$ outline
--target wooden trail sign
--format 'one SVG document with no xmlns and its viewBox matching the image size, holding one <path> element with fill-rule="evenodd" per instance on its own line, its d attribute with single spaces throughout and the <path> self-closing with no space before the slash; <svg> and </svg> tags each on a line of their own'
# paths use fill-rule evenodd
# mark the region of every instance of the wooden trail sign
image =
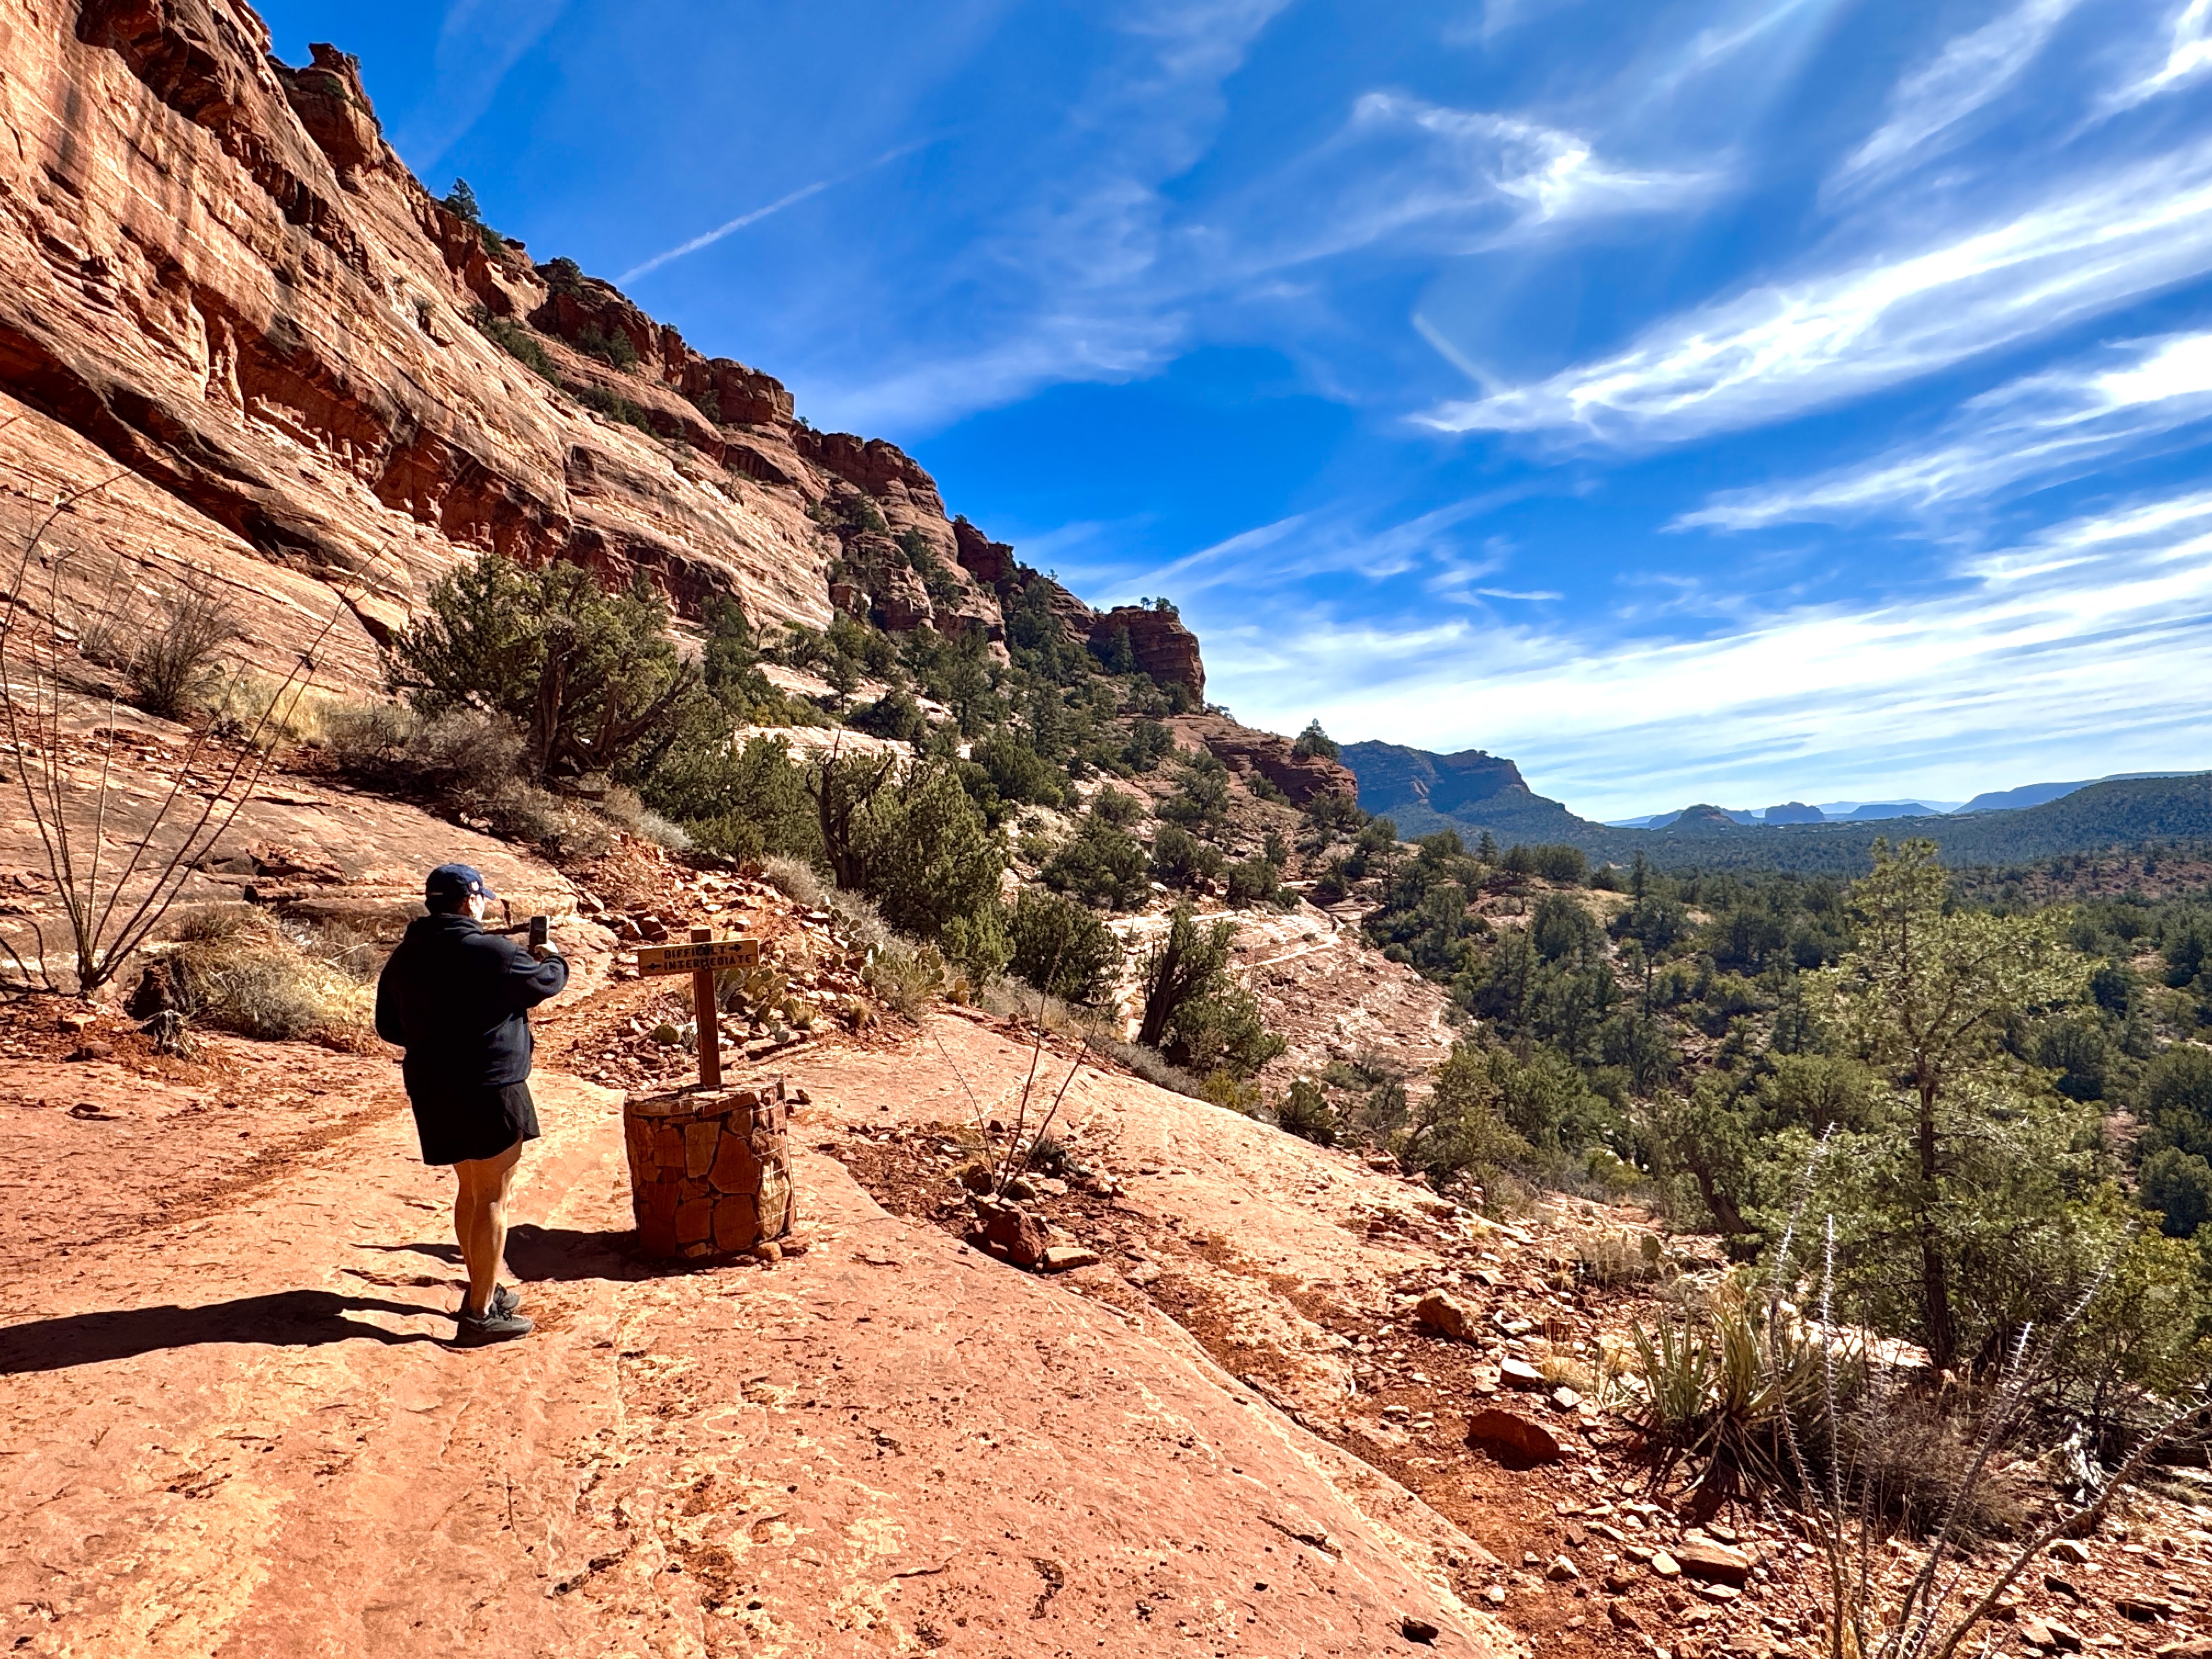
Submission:
<svg viewBox="0 0 2212 1659">
<path fill-rule="evenodd" d="M 718 1090 L 721 1084 L 718 1004 L 714 987 L 714 974 L 720 969 L 756 967 L 760 962 L 760 941 L 755 938 L 714 939 L 710 927 L 692 927 L 690 943 L 640 947 L 637 969 L 641 975 L 662 975 L 689 972 L 692 975 L 701 1086 L 707 1090 Z"/>
</svg>

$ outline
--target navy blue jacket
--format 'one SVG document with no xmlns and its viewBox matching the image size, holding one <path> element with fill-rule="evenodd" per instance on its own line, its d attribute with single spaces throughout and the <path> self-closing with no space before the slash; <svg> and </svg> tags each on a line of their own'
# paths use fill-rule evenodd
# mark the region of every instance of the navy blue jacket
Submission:
<svg viewBox="0 0 2212 1659">
<path fill-rule="evenodd" d="M 417 1101 L 441 1097 L 456 1090 L 505 1086 L 528 1079 L 533 1044 L 526 1011 L 557 994 L 567 984 L 568 964 L 556 954 L 539 963 L 526 948 L 465 915 L 431 915 L 413 921 L 381 971 L 374 1022 L 380 1036 L 406 1049 L 403 1069 L 409 1095 Z"/>
</svg>

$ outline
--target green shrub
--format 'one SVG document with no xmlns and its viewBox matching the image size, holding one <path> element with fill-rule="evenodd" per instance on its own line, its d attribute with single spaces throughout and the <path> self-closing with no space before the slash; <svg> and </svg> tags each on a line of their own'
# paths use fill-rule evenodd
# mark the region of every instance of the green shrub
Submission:
<svg viewBox="0 0 2212 1659">
<path fill-rule="evenodd" d="M 1076 833 L 1048 860 L 1041 877 L 1051 889 L 1114 910 L 1134 908 L 1149 898 L 1152 864 L 1144 847 L 1113 820 L 1111 802 L 1127 800 L 1117 791 L 1101 791 Z"/>
<path fill-rule="evenodd" d="M 386 658 L 389 684 L 428 716 L 465 708 L 509 719 L 526 733 L 520 761 L 524 780 L 534 785 L 598 771 L 619 777 L 667 742 L 699 690 L 696 673 L 682 662 L 666 634 L 666 606 L 640 582 L 624 594 L 606 594 L 589 570 L 558 562 L 532 571 L 493 554 L 459 568 L 432 587 L 427 613 L 394 641 Z"/>
<path fill-rule="evenodd" d="M 1589 875 L 1587 858 L 1579 848 L 1568 845 L 1547 844 L 1528 848 L 1534 873 L 1547 880 L 1571 885 L 1584 885 Z"/>
<path fill-rule="evenodd" d="M 1233 906 L 1244 907 L 1277 902 L 1282 895 L 1280 872 L 1273 864 L 1263 859 L 1249 859 L 1228 865 L 1225 873 L 1225 892 L 1228 902 Z"/>
<path fill-rule="evenodd" d="M 1322 837 L 1357 833 L 1366 822 L 1366 817 L 1353 799 L 1340 795 L 1323 794 L 1316 796 L 1306 803 L 1302 811 L 1308 824 Z"/>
<path fill-rule="evenodd" d="M 1491 1063 L 1489 1053 L 1475 1043 L 1459 1042 L 1436 1074 L 1429 1097 L 1419 1106 L 1401 1161 L 1422 1170 L 1434 1188 L 1443 1192 L 1464 1177 L 1489 1189 L 1507 1170 L 1526 1165 L 1533 1150 L 1507 1121 L 1504 1109 L 1504 1091 Z"/>
<path fill-rule="evenodd" d="M 1074 1003 L 1095 1004 L 1111 991 L 1118 976 L 1123 951 L 1119 940 L 1089 907 L 1060 896 L 1025 890 L 1018 896 L 1007 921 L 1012 971 L 1036 988 Z"/>
<path fill-rule="evenodd" d="M 609 388 L 595 386 L 586 388 L 580 395 L 582 403 L 613 421 L 633 427 L 649 435 L 658 435 L 651 419 L 642 409 Z"/>
<path fill-rule="evenodd" d="M 640 359 L 635 344 L 625 331 L 617 328 L 607 333 L 588 325 L 580 330 L 574 344 L 580 352 L 605 362 L 625 373 L 634 370 Z"/>
<path fill-rule="evenodd" d="M 495 315 L 481 304 L 471 310 L 471 321 L 479 331 L 513 357 L 550 384 L 560 385 L 557 366 L 529 326 L 514 319 Z"/>
<path fill-rule="evenodd" d="M 858 708 L 846 720 L 853 728 L 880 738 L 917 744 L 926 738 L 929 731 L 928 720 L 914 696 L 902 689 L 894 688 L 873 702 Z"/>
<path fill-rule="evenodd" d="M 1236 928 L 1231 921 L 1219 921 L 1201 927 L 1188 905 L 1179 905 L 1172 914 L 1168 933 L 1152 944 L 1143 958 L 1139 977 L 1144 1002 L 1138 1042 L 1163 1051 L 1177 1066 L 1203 1075 L 1219 1068 L 1246 1079 L 1285 1049 L 1285 1041 L 1267 1030 L 1255 997 L 1236 981 L 1227 968 Z"/>
<path fill-rule="evenodd" d="M 1152 854 L 1152 871 L 1156 878 L 1171 888 L 1189 890 L 1220 878 L 1226 860 L 1219 849 L 1199 839 L 1177 824 L 1163 824 L 1155 834 Z"/>
<path fill-rule="evenodd" d="M 703 732 L 696 740 L 678 744 L 644 779 L 639 791 L 647 806 L 681 824 L 704 850 L 728 859 L 777 856 L 810 865 L 823 856 L 815 805 L 806 790 L 804 768 L 794 763 L 785 738 L 757 735 L 741 746 Z"/>
<path fill-rule="evenodd" d="M 917 766 L 876 792 L 860 811 L 853 838 L 863 873 L 860 886 L 894 929 L 927 939 L 939 939 L 956 919 L 966 919 L 972 927 L 986 911 L 995 912 L 1006 854 L 1000 842 L 988 832 L 982 816 L 948 768 L 937 764 Z M 981 938 L 970 939 L 971 949 L 987 948 Z"/>
<path fill-rule="evenodd" d="M 1277 1124 L 1286 1132 L 1323 1146 L 1335 1145 L 1340 1128 L 1336 1115 L 1322 1089 L 1310 1079 L 1295 1079 L 1276 1110 Z"/>
<path fill-rule="evenodd" d="M 2212 1155 L 2212 1050 L 2194 1044 L 2177 1043 L 2154 1059 L 2145 1069 L 2138 1091 L 2139 1114 L 2146 1127 L 2142 1144 L 2150 1148 L 2170 1146 L 2198 1155 Z"/>
<path fill-rule="evenodd" d="M 984 774 L 999 796 L 1006 800 L 1056 807 L 1063 804 L 1066 792 L 1065 775 L 1043 759 L 1026 739 L 1010 727 L 1000 726 L 971 747 L 970 759 Z"/>
<path fill-rule="evenodd" d="M 1293 744 L 1293 752 L 1300 759 L 1321 758 L 1333 761 L 1340 758 L 1340 748 L 1324 731 L 1318 719 L 1314 719 L 1304 730 Z"/>
<path fill-rule="evenodd" d="M 1140 718 L 1133 722 L 1121 752 L 1123 761 L 1133 773 L 1150 773 L 1175 749 L 1171 729 L 1158 720 Z"/>
<path fill-rule="evenodd" d="M 2139 1170 L 2139 1188 L 2144 1205 L 2162 1213 L 2161 1230 L 2171 1237 L 2192 1237 L 2205 1220 L 2212 1216 L 2212 1164 L 2202 1156 L 2167 1146 L 2146 1156 Z"/>
<path fill-rule="evenodd" d="M 1176 793 L 1157 806 L 1156 816 L 1164 821 L 1195 830 L 1215 830 L 1225 824 L 1229 788 L 1228 771 L 1220 761 L 1208 753 L 1188 760 L 1179 768 L 1180 787 Z"/>
</svg>

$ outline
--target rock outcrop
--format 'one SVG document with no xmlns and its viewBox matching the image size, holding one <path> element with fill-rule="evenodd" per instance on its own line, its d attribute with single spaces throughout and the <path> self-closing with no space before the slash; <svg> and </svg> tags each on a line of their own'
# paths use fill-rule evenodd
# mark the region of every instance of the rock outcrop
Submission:
<svg viewBox="0 0 2212 1659">
<path fill-rule="evenodd" d="M 1171 724 L 1184 747 L 1204 747 L 1241 778 L 1262 777 L 1300 807 L 1326 795 L 1357 799 L 1359 781 L 1340 763 L 1318 756 L 1300 756 L 1288 737 L 1250 730 L 1220 714 L 1179 716 Z"/>
<path fill-rule="evenodd" d="M 1111 662 L 1121 636 L 1125 636 L 1133 664 L 1163 684 L 1181 684 L 1199 702 L 1203 702 L 1206 678 L 1197 640 L 1173 610 L 1145 606 L 1119 606 L 1093 617 L 1089 625 L 1089 644 Z"/>
</svg>

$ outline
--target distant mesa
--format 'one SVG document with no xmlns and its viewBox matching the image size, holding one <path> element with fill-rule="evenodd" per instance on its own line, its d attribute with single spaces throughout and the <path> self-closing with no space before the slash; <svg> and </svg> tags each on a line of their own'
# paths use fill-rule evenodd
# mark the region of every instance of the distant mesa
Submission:
<svg viewBox="0 0 2212 1659">
<path fill-rule="evenodd" d="M 1818 806 L 1799 802 L 1790 802 L 1768 807 L 1763 814 L 1763 822 L 1771 825 L 1818 823 L 1826 822 L 1826 816 Z"/>
<path fill-rule="evenodd" d="M 1471 837 L 1488 830 L 1503 843 L 1579 842 L 1602 828 L 1573 814 L 1564 805 L 1530 792 L 1513 761 L 1474 749 L 1443 756 L 1400 744 L 1368 741 L 1345 745 L 1340 759 L 1358 778 L 1359 805 L 1368 812 L 1393 818 L 1403 836 L 1418 836 L 1450 830 Z"/>
<path fill-rule="evenodd" d="M 1843 817 L 1844 822 L 1863 822 L 1904 817 L 1942 816 L 1937 809 L 1916 801 L 1863 804 Z"/>
</svg>

